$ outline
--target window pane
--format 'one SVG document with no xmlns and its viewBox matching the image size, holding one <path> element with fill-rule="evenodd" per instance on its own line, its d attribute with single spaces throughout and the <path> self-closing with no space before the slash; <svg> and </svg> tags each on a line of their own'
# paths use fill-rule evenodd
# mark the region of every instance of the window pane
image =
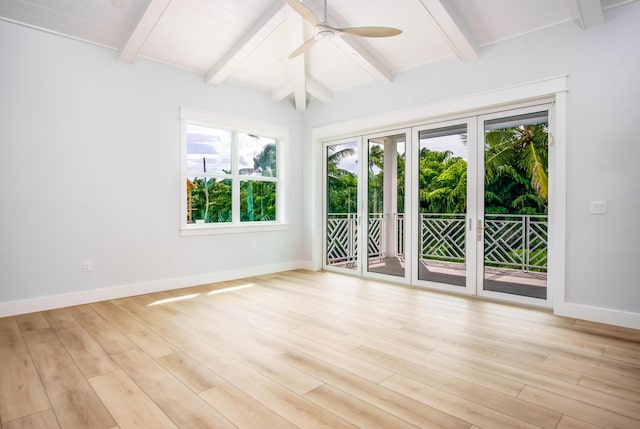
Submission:
<svg viewBox="0 0 640 429">
<path fill-rule="evenodd" d="M 277 177 L 276 170 L 277 163 L 276 156 L 276 140 L 272 138 L 262 137 L 250 134 L 238 133 L 238 157 L 239 155 L 238 173 L 242 175 L 260 176 Z"/>
<path fill-rule="evenodd" d="M 191 124 L 187 124 L 187 169 L 189 173 L 224 173 L 231 174 L 231 131 L 223 130 Z"/>
<path fill-rule="evenodd" d="M 266 221 L 276 221 L 276 183 L 272 182 L 256 181 L 240 181 L 240 188 L 241 201 L 240 206 L 241 222 Z"/>
<path fill-rule="evenodd" d="M 211 223 L 232 222 L 232 217 L 231 207 L 232 201 L 232 181 L 228 179 L 220 179 L 191 177 L 187 179 L 187 219 L 188 223 Z"/>
</svg>

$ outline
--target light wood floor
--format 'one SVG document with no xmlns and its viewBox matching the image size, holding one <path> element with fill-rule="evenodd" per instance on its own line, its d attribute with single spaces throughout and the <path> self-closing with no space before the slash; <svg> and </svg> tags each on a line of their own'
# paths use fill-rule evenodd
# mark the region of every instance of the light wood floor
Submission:
<svg viewBox="0 0 640 429">
<path fill-rule="evenodd" d="M 419 428 L 640 428 L 640 332 L 556 317 L 547 312 L 435 293 L 333 274 L 297 271 L 0 319 L 0 428 L 236 428 Z"/>
</svg>

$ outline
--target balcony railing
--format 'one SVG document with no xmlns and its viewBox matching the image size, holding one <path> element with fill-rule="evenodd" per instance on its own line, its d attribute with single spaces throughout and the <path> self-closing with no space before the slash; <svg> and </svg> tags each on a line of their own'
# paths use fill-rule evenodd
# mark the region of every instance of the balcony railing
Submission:
<svg viewBox="0 0 640 429">
<path fill-rule="evenodd" d="M 547 253 L 548 231 L 547 216 L 537 215 L 487 215 L 485 216 L 484 249 L 485 266 L 515 269 L 525 272 L 547 272 Z M 422 213 L 419 220 L 420 258 L 449 262 L 465 262 L 466 216 L 458 214 L 432 214 Z M 334 264 L 356 261 L 358 249 L 357 231 L 358 227 L 358 219 L 356 214 L 340 214 L 332 213 L 327 216 L 327 263 Z M 382 213 L 374 213 L 369 215 L 368 257 L 388 256 L 392 252 L 399 256 L 404 256 L 405 217 L 403 213 L 395 214 L 389 223 Z M 393 235 L 386 234 L 389 227 L 393 228 Z M 388 247 L 388 239 L 394 240 Z"/>
</svg>

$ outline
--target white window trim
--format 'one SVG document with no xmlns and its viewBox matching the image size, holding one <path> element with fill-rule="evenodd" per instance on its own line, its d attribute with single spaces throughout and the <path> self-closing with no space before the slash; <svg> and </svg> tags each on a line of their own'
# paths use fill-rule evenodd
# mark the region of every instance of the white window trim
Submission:
<svg viewBox="0 0 640 429">
<path fill-rule="evenodd" d="M 287 176 L 287 163 L 289 132 L 287 128 L 275 125 L 237 117 L 180 106 L 180 122 L 181 178 L 180 231 L 182 236 L 254 232 L 284 230 L 288 229 L 286 202 L 286 196 L 288 191 Z M 276 139 L 277 151 L 277 180 L 270 178 L 256 178 L 258 181 L 277 181 L 276 208 L 276 221 L 239 222 L 238 218 L 228 223 L 187 224 L 187 180 L 188 176 L 187 167 L 187 149 L 186 130 L 188 122 L 201 125 L 264 136 Z M 232 175 L 219 175 L 233 180 L 234 186 L 239 186 L 239 181 L 247 177 L 239 175 L 235 167 Z M 232 207 L 239 206 L 239 202 L 233 196 Z M 234 157 L 234 164 L 238 161 Z"/>
</svg>

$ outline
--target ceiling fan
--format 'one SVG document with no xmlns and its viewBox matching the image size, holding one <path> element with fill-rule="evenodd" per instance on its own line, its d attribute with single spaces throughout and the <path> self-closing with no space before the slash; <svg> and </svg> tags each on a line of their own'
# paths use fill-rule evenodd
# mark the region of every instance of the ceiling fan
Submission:
<svg viewBox="0 0 640 429">
<path fill-rule="evenodd" d="M 324 0 L 324 18 L 322 21 L 309 9 L 298 0 L 287 0 L 287 4 L 313 26 L 315 27 L 315 32 L 314 36 L 306 41 L 289 55 L 289 59 L 293 58 L 305 52 L 314 44 L 318 41 L 324 39 L 329 39 L 335 36 L 350 35 L 365 37 L 389 37 L 401 34 L 403 30 L 389 27 L 370 26 L 364 27 L 342 28 L 336 28 L 329 25 L 327 21 L 327 0 Z"/>
</svg>

